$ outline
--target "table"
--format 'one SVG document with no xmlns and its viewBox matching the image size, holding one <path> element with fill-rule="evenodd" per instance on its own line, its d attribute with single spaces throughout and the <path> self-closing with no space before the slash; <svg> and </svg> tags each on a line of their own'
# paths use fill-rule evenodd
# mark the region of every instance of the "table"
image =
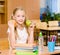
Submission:
<svg viewBox="0 0 60 55">
<path fill-rule="evenodd" d="M 47 55 L 56 54 L 60 53 L 60 50 L 55 50 L 54 52 L 50 52 L 48 51 L 48 47 L 46 46 L 45 45 L 42 52 L 38 52 L 38 54 L 36 55 Z M 15 51 L 14 49 L 13 53 Z M 29 52 L 32 53 L 34 52 Z M 28 51 L 27 50 L 27 52 L 28 52 Z"/>
<path fill-rule="evenodd" d="M 48 55 L 60 53 L 60 50 L 56 50 L 53 52 L 49 52 L 47 46 L 44 46 L 44 51 L 43 52 L 39 52 L 39 54 L 37 55 Z M 5 49 L 7 50 L 0 50 L 1 54 L 0 55 L 8 55 L 9 53 L 9 49 Z M 14 50 L 13 50 L 13 53 L 17 52 Z M 32 53 L 34 52 L 29 52 Z M 15 54 L 11 54 L 14 55 L 15 55 Z M 23 51 L 22 50 L 22 52 L 23 52 Z M 27 50 L 27 52 L 28 52 L 28 51 Z"/>
<path fill-rule="evenodd" d="M 43 52 L 39 52 L 39 55 L 47 55 L 56 54 L 60 53 L 60 50 L 56 50 L 53 52 L 49 52 L 47 46 L 44 46 L 44 48 Z"/>
<path fill-rule="evenodd" d="M 59 29 L 60 31 L 60 26 L 59 28 L 53 27 L 49 27 L 46 29 L 40 29 L 40 31 L 44 32 L 45 30 L 46 34 L 46 45 L 47 47 L 47 42 L 48 38 L 47 40 L 48 36 L 52 35 L 56 35 L 57 36 L 56 41 L 56 46 L 58 42 L 59 44 L 60 42 L 58 40 L 58 33 L 57 33 Z"/>
</svg>

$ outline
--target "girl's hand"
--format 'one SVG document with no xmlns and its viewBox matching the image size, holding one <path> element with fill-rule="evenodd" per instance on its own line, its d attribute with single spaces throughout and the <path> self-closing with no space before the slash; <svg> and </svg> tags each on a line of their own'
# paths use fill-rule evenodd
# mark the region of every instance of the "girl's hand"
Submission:
<svg viewBox="0 0 60 55">
<path fill-rule="evenodd" d="M 28 47 L 33 48 L 34 44 L 28 44 Z"/>
<path fill-rule="evenodd" d="M 35 43 L 31 44 L 29 44 L 29 47 L 34 48 L 32 47 L 37 46 L 37 44 Z"/>
<path fill-rule="evenodd" d="M 29 27 L 28 26 L 29 31 L 34 31 L 35 23 L 32 22 Z"/>
<path fill-rule="evenodd" d="M 10 27 L 11 29 L 14 28 L 14 22 L 15 21 L 11 20 L 9 21 L 8 22 L 9 29 Z"/>
</svg>

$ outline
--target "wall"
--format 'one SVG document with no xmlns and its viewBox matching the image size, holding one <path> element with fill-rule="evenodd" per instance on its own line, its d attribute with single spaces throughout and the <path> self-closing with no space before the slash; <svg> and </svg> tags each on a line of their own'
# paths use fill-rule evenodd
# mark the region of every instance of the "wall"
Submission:
<svg viewBox="0 0 60 55">
<path fill-rule="evenodd" d="M 46 4 L 48 5 L 51 12 L 52 13 L 60 13 L 60 0 L 46 0 Z"/>
<path fill-rule="evenodd" d="M 58 8 L 57 5 L 57 1 L 59 0 L 46 0 L 46 3 L 49 7 L 50 12 L 53 13 L 58 11 L 57 8 Z"/>
<path fill-rule="evenodd" d="M 8 20 L 9 20 L 11 15 L 12 15 L 13 10 L 17 7 L 21 7 L 19 6 L 25 7 L 24 3 L 25 5 L 25 1 L 23 0 L 15 0 L 17 1 L 13 0 L 7 0 L 7 10 Z"/>
<path fill-rule="evenodd" d="M 47 4 L 49 7 L 49 9 L 51 13 L 60 13 L 60 0 L 41 0 L 40 5 L 40 14 L 41 14 L 45 11 Z"/>
<path fill-rule="evenodd" d="M 58 10 L 57 13 L 60 13 L 60 0 L 57 0 L 57 5 L 58 9 L 56 10 Z"/>
<path fill-rule="evenodd" d="M 7 10 L 8 20 L 9 20 L 11 15 L 14 8 L 21 6 L 26 10 L 27 14 L 28 15 L 30 19 L 34 19 L 38 18 L 39 19 L 40 10 L 38 9 L 40 9 L 39 4 L 40 4 L 39 1 L 41 0 L 7 0 L 7 4 L 8 2 L 7 6 Z"/>
<path fill-rule="evenodd" d="M 40 17 L 40 0 L 26 0 L 26 4 L 25 2 L 26 6 L 26 10 L 27 14 L 29 17 L 29 19 L 39 19 Z"/>
<path fill-rule="evenodd" d="M 46 5 L 46 0 L 40 0 L 40 13 L 41 15 L 44 11 L 45 13 Z"/>
</svg>

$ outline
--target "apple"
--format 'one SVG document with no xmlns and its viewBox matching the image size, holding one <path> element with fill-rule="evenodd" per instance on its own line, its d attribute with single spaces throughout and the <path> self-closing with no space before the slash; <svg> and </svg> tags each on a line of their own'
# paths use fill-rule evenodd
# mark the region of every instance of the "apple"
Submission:
<svg viewBox="0 0 60 55">
<path fill-rule="evenodd" d="M 10 23 L 11 21 L 14 25 L 14 27 L 16 27 L 16 23 L 17 24 L 15 20 L 10 20 Z"/>
<path fill-rule="evenodd" d="M 26 20 L 26 25 L 29 26 L 30 26 L 31 22 L 30 20 Z"/>
</svg>

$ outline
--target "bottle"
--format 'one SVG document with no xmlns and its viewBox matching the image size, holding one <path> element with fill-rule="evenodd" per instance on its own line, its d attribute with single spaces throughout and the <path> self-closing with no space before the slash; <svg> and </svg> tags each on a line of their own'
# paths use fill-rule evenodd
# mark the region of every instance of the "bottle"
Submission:
<svg viewBox="0 0 60 55">
<path fill-rule="evenodd" d="M 39 42 L 39 52 L 42 52 L 43 50 L 43 39 L 42 32 L 40 32 L 39 35 L 39 40 L 38 38 Z"/>
</svg>

